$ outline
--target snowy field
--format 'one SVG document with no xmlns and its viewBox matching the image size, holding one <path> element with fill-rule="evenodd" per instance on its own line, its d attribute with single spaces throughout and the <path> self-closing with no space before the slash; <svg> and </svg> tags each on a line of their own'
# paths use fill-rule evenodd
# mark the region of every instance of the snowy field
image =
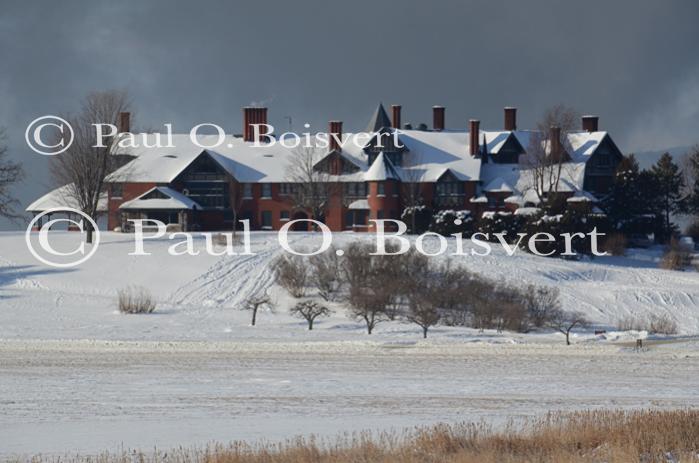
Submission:
<svg viewBox="0 0 699 463">
<path fill-rule="evenodd" d="M 491 256 L 458 258 L 465 267 L 495 279 L 560 287 L 563 309 L 583 311 L 599 328 L 610 331 L 605 339 L 586 332 L 574 336 L 574 346 L 564 347 L 562 335 L 551 333 L 524 334 L 485 332 L 462 328 L 434 327 L 424 342 L 417 326 L 398 322 L 379 324 L 370 337 L 363 326 L 347 318 L 338 306 L 332 317 L 317 321 L 313 332 L 306 331 L 304 321 L 288 316 L 289 297 L 273 285 L 270 261 L 281 252 L 274 233 L 253 233 L 252 256 L 168 256 L 166 239 L 146 244 L 153 256 L 132 257 L 132 235 L 105 233 L 98 254 L 78 269 L 60 270 L 37 264 L 26 248 L 21 232 L 0 235 L 0 456 L 35 453 L 92 452 L 120 447 L 158 448 L 237 439 L 281 439 L 297 434 L 329 434 L 360 429 L 411 426 L 435 422 L 484 419 L 495 422 L 557 410 L 597 407 L 699 407 L 699 377 L 699 273 L 658 270 L 659 250 L 637 251 L 624 258 L 607 257 L 577 262 L 543 258 L 521 253 L 509 258 L 498 248 Z M 664 313 L 677 321 L 682 336 L 649 344 L 646 352 L 635 352 L 631 345 L 638 333 L 613 333 L 616 322 L 627 315 L 644 316 Z M 147 286 L 158 300 L 158 311 L 150 315 L 123 315 L 116 311 L 116 289 L 133 284 Z M 268 287 L 277 302 L 277 311 L 260 313 L 257 327 L 249 326 L 250 314 L 239 309 L 245 297 Z M 293 234 L 290 241 L 296 246 L 313 246 L 320 240 L 313 234 Z M 336 245 L 371 237 L 352 234 L 335 234 Z M 67 244 L 77 235 L 57 232 L 56 239 Z"/>
</svg>

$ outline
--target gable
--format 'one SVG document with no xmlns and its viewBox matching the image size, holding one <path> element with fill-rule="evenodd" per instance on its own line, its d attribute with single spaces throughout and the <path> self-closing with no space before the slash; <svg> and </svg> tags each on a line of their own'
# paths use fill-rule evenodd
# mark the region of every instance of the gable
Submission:
<svg viewBox="0 0 699 463">
<path fill-rule="evenodd" d="M 494 162 L 499 163 L 508 163 L 515 164 L 519 162 L 519 155 L 525 153 L 525 150 L 515 136 L 511 132 L 506 140 L 499 148 L 496 152 L 490 154 Z"/>
<path fill-rule="evenodd" d="M 228 173 L 207 151 L 203 151 L 179 173 L 175 181 L 182 181 L 186 182 L 195 181 L 221 181 L 226 180 Z"/>
</svg>

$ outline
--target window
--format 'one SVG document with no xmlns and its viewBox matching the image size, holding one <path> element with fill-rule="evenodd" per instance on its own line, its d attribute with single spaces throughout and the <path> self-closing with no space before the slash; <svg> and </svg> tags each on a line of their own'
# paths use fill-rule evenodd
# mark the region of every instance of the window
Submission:
<svg viewBox="0 0 699 463">
<path fill-rule="evenodd" d="M 279 184 L 279 194 L 282 195 L 287 196 L 292 194 L 293 192 L 293 187 L 294 185 L 290 183 L 283 183 Z"/>
<path fill-rule="evenodd" d="M 270 211 L 262 211 L 261 216 L 261 224 L 262 228 L 267 229 L 271 229 L 272 227 L 272 212 Z"/>
<path fill-rule="evenodd" d="M 243 186 L 243 198 L 249 199 L 253 197 L 252 184 L 248 183 L 244 183 Z"/>
<path fill-rule="evenodd" d="M 438 196 L 459 196 L 464 195 L 464 186 L 462 182 L 457 181 L 449 179 L 451 180 L 442 181 L 438 182 L 436 188 L 436 192 Z"/>
<path fill-rule="evenodd" d="M 380 196 L 384 196 L 385 194 L 385 184 L 383 183 L 378 183 L 377 186 L 377 195 Z"/>
<path fill-rule="evenodd" d="M 345 228 L 352 228 L 352 227 L 354 220 L 354 212 L 353 210 L 349 210 L 345 212 Z"/>
<path fill-rule="evenodd" d="M 290 212 L 286 210 L 282 210 L 281 212 L 280 210 L 280 220 L 283 221 L 288 221 L 290 218 Z"/>
<path fill-rule="evenodd" d="M 198 181 L 200 182 L 189 182 L 185 184 L 186 196 L 187 196 L 205 208 L 215 208 L 219 209 L 229 207 L 228 185 L 226 183 Z"/>
<path fill-rule="evenodd" d="M 123 185 L 121 184 L 112 184 L 111 187 L 111 197 L 114 198 L 122 198 L 123 194 Z"/>
<path fill-rule="evenodd" d="M 269 183 L 262 183 L 262 188 L 261 197 L 264 198 L 271 198 L 272 196 L 272 185 Z"/>
<path fill-rule="evenodd" d="M 344 188 L 345 196 L 350 197 L 367 197 L 366 183 L 362 182 L 349 182 L 344 184 Z"/>
<path fill-rule="evenodd" d="M 375 217 L 379 220 L 384 219 L 384 211 L 382 210 L 378 210 L 377 213 L 377 217 Z"/>
</svg>

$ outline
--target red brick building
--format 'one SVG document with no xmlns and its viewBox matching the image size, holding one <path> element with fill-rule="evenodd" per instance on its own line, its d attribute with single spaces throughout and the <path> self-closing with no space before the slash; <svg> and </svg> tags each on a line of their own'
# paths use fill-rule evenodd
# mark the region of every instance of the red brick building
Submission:
<svg viewBox="0 0 699 463">
<path fill-rule="evenodd" d="M 256 140 L 255 125 L 267 124 L 267 108 L 244 107 L 243 135 L 204 135 L 193 142 L 188 134 L 172 136 L 171 144 L 155 148 L 158 134 L 141 134 L 142 145 L 137 148 L 119 148 L 119 154 L 131 160 L 108 177 L 107 206 L 107 229 L 123 228 L 129 218 L 150 218 L 196 230 L 232 229 L 235 218 L 249 220 L 253 229 L 278 229 L 290 220 L 313 218 L 314 214 L 300 197 L 298 191 L 309 186 L 292 171 L 300 158 L 309 159 L 315 180 L 323 181 L 325 198 L 321 213 L 314 216 L 335 231 L 346 230 L 364 231 L 370 229 L 370 219 L 399 219 L 405 207 L 420 204 L 434 210 L 468 210 L 476 217 L 487 211 L 526 211 L 536 207 L 547 191 L 538 191 L 531 169 L 525 161 L 538 132 L 517 129 L 516 108 L 505 108 L 503 130 L 481 131 L 479 120 L 470 120 L 467 130 L 450 130 L 445 127 L 445 107 L 434 106 L 432 128 L 401 123 L 401 107 L 393 104 L 391 120 L 379 104 L 365 132 L 343 133 L 341 121 L 330 121 L 328 134 L 303 134 Z M 623 156 L 608 134 L 598 129 L 596 116 L 584 116 L 581 130 L 562 134 L 552 129 L 550 139 L 537 141 L 546 152 L 559 152 L 565 159 L 565 167 L 556 188 L 576 202 L 589 202 L 605 194 L 611 184 L 614 171 Z M 298 139 L 303 146 L 308 138 L 314 142 L 311 148 L 293 147 Z M 37 214 L 42 209 L 38 201 L 27 209 Z M 121 131 L 129 132 L 128 117 L 123 117 Z M 295 229 L 307 229 L 305 222 Z"/>
</svg>

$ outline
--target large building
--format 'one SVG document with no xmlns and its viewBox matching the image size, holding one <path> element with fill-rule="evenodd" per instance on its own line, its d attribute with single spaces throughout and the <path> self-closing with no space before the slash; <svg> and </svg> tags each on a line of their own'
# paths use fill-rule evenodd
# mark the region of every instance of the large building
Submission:
<svg viewBox="0 0 699 463">
<path fill-rule="evenodd" d="M 592 204 L 607 193 L 622 154 L 607 132 L 599 130 L 597 116 L 583 116 L 580 130 L 562 132 L 554 126 L 545 135 L 535 130 L 518 130 L 516 108 L 505 108 L 503 130 L 482 130 L 478 120 L 471 120 L 465 130 L 445 129 L 445 107 L 433 107 L 433 127 L 401 125 L 401 106 L 391 106 L 392 118 L 380 104 L 373 115 L 365 133 L 342 133 L 342 122 L 330 121 L 326 147 L 294 148 L 292 139 L 256 140 L 255 124 L 267 124 L 267 108 L 243 107 L 243 135 L 206 135 L 193 142 L 188 134 L 172 136 L 171 146 L 155 147 L 159 134 L 142 134 L 139 148 L 120 148 L 119 153 L 128 161 L 109 176 L 104 207 L 108 229 L 125 228 L 129 218 L 152 218 L 190 230 L 232 229 L 234 218 L 250 220 L 252 229 L 278 229 L 290 220 L 315 217 L 327 224 L 330 230 L 370 230 L 370 219 L 399 218 L 405 207 L 420 204 L 435 210 L 468 210 L 476 218 L 486 212 L 503 211 L 519 214 L 533 211 L 553 190 L 570 203 Z M 320 214 L 314 213 L 296 191 L 308 189 L 313 181 L 320 181 L 328 187 L 322 190 L 327 196 Z M 26 210 L 41 213 L 44 204 L 54 204 L 58 189 L 39 199 Z M 312 169 L 304 176 L 297 173 L 300 159 L 307 159 Z M 128 115 L 123 114 L 121 132 L 129 132 Z M 556 169 L 556 182 L 547 182 L 544 177 L 550 177 L 551 169 Z M 554 167 L 545 165 L 552 157 L 557 160 Z M 307 223 L 303 223 L 294 229 L 306 229 Z"/>
</svg>

